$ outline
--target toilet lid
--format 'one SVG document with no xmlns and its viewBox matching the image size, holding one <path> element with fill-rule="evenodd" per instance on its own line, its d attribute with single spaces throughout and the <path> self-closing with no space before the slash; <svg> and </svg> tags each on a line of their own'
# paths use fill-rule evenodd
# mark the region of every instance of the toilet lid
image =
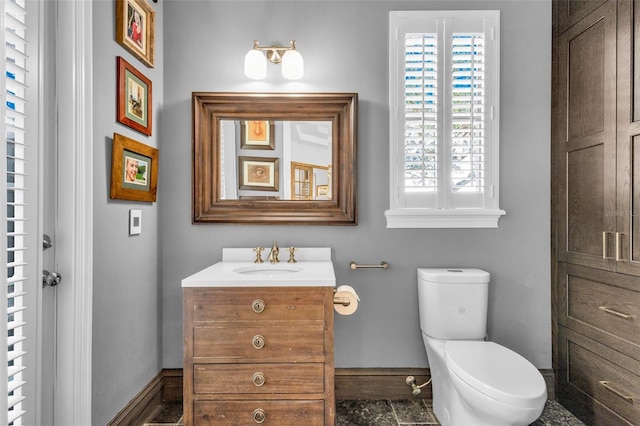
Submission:
<svg viewBox="0 0 640 426">
<path fill-rule="evenodd" d="M 546 384 L 539 371 L 528 361 L 523 357 L 507 348 L 492 342 L 478 341 L 448 341 L 445 346 L 446 364 L 450 371 L 459 377 L 470 386 L 486 395 L 509 405 L 526 408 L 540 406 L 546 399 Z"/>
</svg>

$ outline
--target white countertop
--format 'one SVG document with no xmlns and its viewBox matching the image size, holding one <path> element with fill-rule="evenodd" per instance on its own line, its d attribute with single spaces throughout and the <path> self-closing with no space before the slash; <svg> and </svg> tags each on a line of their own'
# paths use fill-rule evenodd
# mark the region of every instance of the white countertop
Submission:
<svg viewBox="0 0 640 426">
<path fill-rule="evenodd" d="M 182 287 L 232 287 L 255 286 L 271 286 L 275 287 L 286 286 L 294 287 L 307 286 L 335 286 L 336 282 L 333 265 L 331 258 L 330 248 L 301 248 L 296 250 L 295 257 L 300 260 L 296 263 L 287 263 L 289 256 L 288 248 L 280 248 L 280 263 L 272 264 L 265 260 L 264 263 L 256 263 L 252 261 L 243 259 L 255 259 L 255 252 L 251 249 L 223 249 L 223 260 L 196 273 L 182 280 Z M 263 260 L 268 254 L 268 247 L 263 253 Z"/>
</svg>

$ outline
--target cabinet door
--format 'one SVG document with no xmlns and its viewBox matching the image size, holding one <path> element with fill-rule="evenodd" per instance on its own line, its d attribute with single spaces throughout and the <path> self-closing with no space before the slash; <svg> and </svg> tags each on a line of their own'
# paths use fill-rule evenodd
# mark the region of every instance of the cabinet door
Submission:
<svg viewBox="0 0 640 426">
<path fill-rule="evenodd" d="M 585 17 L 591 12 L 604 3 L 607 0 L 558 0 L 559 28 L 559 32 L 562 33 Z"/>
<path fill-rule="evenodd" d="M 558 97 L 556 118 L 560 124 L 555 128 L 554 143 L 554 162 L 559 170 L 558 177 L 560 182 L 556 188 L 559 208 L 558 235 L 558 258 L 562 261 L 607 269 L 615 269 L 616 193 L 616 3 L 610 0 L 558 38 L 557 53 L 558 74 L 556 96 Z"/>
<path fill-rule="evenodd" d="M 617 259 L 617 271 L 633 275 L 640 276 L 640 26 L 640 3 L 631 2 L 620 2 L 618 9 L 618 95 L 617 177 L 617 208 L 616 212 L 617 228 L 615 246 L 615 255 Z"/>
</svg>

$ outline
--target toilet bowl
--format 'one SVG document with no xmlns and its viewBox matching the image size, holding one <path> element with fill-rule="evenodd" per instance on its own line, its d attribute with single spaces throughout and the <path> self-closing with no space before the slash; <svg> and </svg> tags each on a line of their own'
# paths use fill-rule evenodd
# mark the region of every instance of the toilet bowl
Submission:
<svg viewBox="0 0 640 426">
<path fill-rule="evenodd" d="M 433 408 L 438 421 L 444 426 L 525 426 L 533 422 L 541 415 L 547 398 L 546 383 L 538 370 L 522 356 L 503 346 L 483 339 L 486 332 L 486 312 L 489 276 L 486 272 L 478 270 L 422 268 L 418 270 L 419 300 L 422 335 L 428 357 L 432 380 Z"/>
</svg>

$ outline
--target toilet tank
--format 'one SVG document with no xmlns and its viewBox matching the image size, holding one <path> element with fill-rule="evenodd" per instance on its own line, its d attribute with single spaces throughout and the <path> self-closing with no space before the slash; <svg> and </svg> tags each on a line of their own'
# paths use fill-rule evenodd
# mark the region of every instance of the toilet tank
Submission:
<svg viewBox="0 0 640 426">
<path fill-rule="evenodd" d="M 486 336 L 488 293 L 490 274 L 485 271 L 477 269 L 453 268 L 418 268 L 419 313 L 421 330 L 428 336 L 439 339 L 449 340 L 462 339 L 466 340 L 481 339 Z"/>
</svg>

